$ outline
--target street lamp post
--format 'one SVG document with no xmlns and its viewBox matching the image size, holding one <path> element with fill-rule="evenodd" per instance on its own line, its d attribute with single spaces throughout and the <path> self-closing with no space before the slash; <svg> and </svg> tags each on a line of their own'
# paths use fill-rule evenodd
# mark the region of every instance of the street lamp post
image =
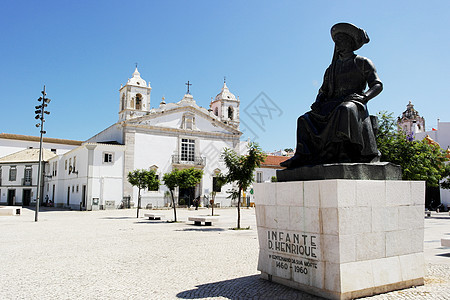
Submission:
<svg viewBox="0 0 450 300">
<path fill-rule="evenodd" d="M 47 98 L 46 99 L 45 84 L 42 92 L 42 96 L 37 100 L 42 103 L 34 108 L 36 108 L 35 114 L 36 113 L 35 119 L 39 119 L 41 123 L 36 123 L 36 127 L 40 128 L 40 137 L 39 160 L 38 171 L 37 194 L 36 204 L 35 217 L 35 222 L 39 221 L 38 220 L 38 216 L 40 201 L 42 197 L 43 181 L 43 177 L 42 154 L 43 134 L 45 134 L 44 127 L 44 121 L 45 123 L 44 114 L 50 115 L 50 112 L 45 110 L 45 108 L 51 100 Z"/>
</svg>

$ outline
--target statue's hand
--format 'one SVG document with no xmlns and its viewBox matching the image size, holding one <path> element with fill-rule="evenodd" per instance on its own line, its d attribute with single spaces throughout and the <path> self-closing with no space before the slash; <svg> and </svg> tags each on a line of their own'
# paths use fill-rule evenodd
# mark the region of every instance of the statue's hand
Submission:
<svg viewBox="0 0 450 300">
<path fill-rule="evenodd" d="M 356 93 L 353 93 L 349 95 L 344 99 L 347 101 L 357 101 L 363 104 L 366 104 L 368 101 L 367 97 L 365 95 L 361 95 Z"/>
</svg>

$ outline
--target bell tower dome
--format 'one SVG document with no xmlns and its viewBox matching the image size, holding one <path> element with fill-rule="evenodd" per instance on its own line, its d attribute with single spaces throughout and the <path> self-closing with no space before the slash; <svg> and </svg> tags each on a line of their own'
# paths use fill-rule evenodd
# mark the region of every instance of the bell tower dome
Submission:
<svg viewBox="0 0 450 300">
<path fill-rule="evenodd" d="M 132 76 L 124 86 L 122 85 L 119 91 L 120 95 L 119 122 L 138 117 L 145 115 L 150 111 L 150 99 L 151 89 L 150 82 L 147 84 L 145 80 L 140 77 L 140 74 L 136 65 L 136 68 Z"/>
<path fill-rule="evenodd" d="M 414 105 L 409 101 L 406 111 L 403 112 L 401 117 L 398 117 L 397 122 L 398 127 L 402 130 L 407 134 L 412 133 L 414 134 L 418 132 L 425 132 L 425 119 L 419 115 L 419 113 L 415 108 L 414 110 Z"/>
<path fill-rule="evenodd" d="M 223 122 L 237 128 L 239 127 L 239 112 L 240 100 L 233 94 L 229 90 L 226 84 L 226 80 L 224 78 L 224 83 L 221 92 L 210 102 L 210 107 L 214 115 L 216 115 Z"/>
</svg>

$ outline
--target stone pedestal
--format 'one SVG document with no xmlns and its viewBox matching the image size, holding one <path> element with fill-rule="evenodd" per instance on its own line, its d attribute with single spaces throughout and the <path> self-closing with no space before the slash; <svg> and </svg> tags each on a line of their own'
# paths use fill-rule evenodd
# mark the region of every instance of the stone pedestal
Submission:
<svg viewBox="0 0 450 300">
<path fill-rule="evenodd" d="M 328 180 L 267 183 L 255 184 L 256 213 L 260 250 L 258 268 L 263 278 L 330 299 L 348 299 L 376 294 L 423 284 L 424 270 L 423 244 L 424 240 L 424 210 L 425 188 L 424 182 L 385 180 L 350 180 L 334 179 Z"/>
</svg>

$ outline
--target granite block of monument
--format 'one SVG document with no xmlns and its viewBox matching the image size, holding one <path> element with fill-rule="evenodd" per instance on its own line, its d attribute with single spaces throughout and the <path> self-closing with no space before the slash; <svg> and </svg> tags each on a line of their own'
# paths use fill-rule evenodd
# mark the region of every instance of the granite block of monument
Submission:
<svg viewBox="0 0 450 300">
<path fill-rule="evenodd" d="M 377 294 L 424 284 L 424 212 L 425 182 L 386 180 L 348 180 L 334 179 L 329 180 L 284 182 L 255 184 L 256 213 L 259 244 L 259 253 L 258 268 L 263 278 L 329 299 L 350 299 Z"/>
</svg>

